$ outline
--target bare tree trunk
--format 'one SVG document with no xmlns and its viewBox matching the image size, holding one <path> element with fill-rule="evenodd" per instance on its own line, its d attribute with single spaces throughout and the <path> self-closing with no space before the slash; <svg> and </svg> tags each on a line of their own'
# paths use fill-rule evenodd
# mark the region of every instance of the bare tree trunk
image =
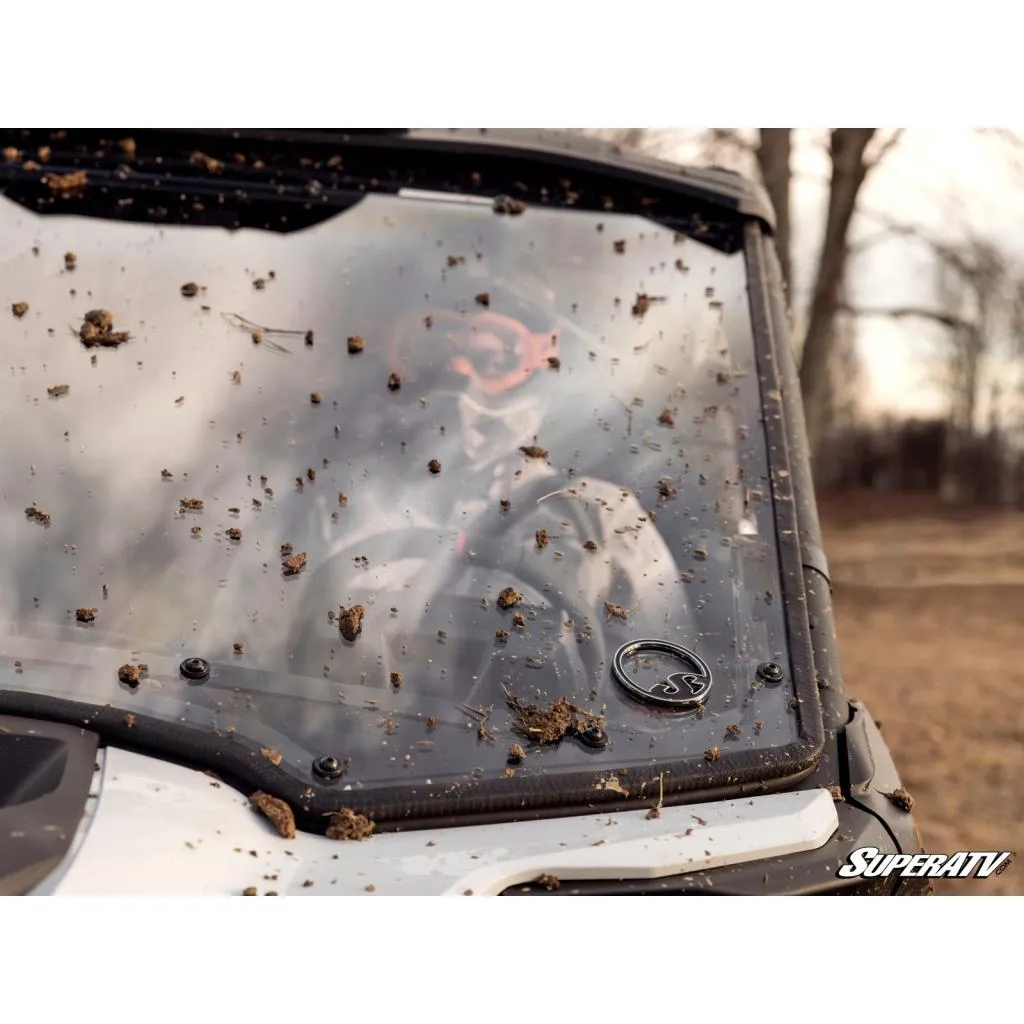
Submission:
<svg viewBox="0 0 1024 1024">
<path fill-rule="evenodd" d="M 756 156 L 764 185 L 774 209 L 776 219 L 775 246 L 778 254 L 783 280 L 788 292 L 792 287 L 791 264 L 791 227 L 790 200 L 792 176 L 791 171 L 791 128 L 760 128 Z"/>
<path fill-rule="evenodd" d="M 864 157 L 865 151 L 875 133 L 874 127 L 853 129 L 834 129 L 831 134 L 832 175 L 824 241 L 819 262 L 800 367 L 800 378 L 809 440 L 812 452 L 816 449 L 825 430 L 825 399 L 827 394 L 831 343 L 833 339 L 832 324 L 839 302 L 839 294 L 846 263 L 848 233 L 860 189 L 870 168 Z"/>
</svg>

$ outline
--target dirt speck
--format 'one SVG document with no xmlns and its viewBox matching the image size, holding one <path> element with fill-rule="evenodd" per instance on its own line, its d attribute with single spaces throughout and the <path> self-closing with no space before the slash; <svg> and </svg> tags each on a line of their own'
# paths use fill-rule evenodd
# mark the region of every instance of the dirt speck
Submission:
<svg viewBox="0 0 1024 1024">
<path fill-rule="evenodd" d="M 85 623 L 93 622 L 95 620 L 98 610 L 97 608 L 90 608 L 82 607 L 76 609 L 76 620 Z"/>
<path fill-rule="evenodd" d="M 279 751 L 271 747 L 262 747 L 260 751 L 261 756 L 273 765 L 277 766 L 281 764 L 283 758 Z"/>
<path fill-rule="evenodd" d="M 354 642 L 360 633 L 365 613 L 365 609 L 360 603 L 349 608 L 340 607 L 338 619 L 341 635 L 350 642 Z"/>
<path fill-rule="evenodd" d="M 390 681 L 391 685 L 397 688 L 403 684 L 404 678 L 403 674 L 398 671 L 390 672 Z"/>
<path fill-rule="evenodd" d="M 205 502 L 201 499 L 190 497 L 179 498 L 179 506 L 181 510 L 196 511 L 202 511 Z"/>
<path fill-rule="evenodd" d="M 238 528 L 233 527 L 225 530 L 225 533 L 228 538 L 233 541 L 240 541 L 242 538 L 242 530 Z"/>
<path fill-rule="evenodd" d="M 675 425 L 675 420 L 673 411 L 669 408 L 665 408 L 658 417 L 658 423 L 665 426 L 672 427 Z"/>
<path fill-rule="evenodd" d="M 308 346 L 312 346 L 314 343 L 314 332 L 311 330 L 307 330 L 304 337 L 305 344 Z"/>
<path fill-rule="evenodd" d="M 514 612 L 512 619 L 512 623 L 513 627 L 519 630 L 525 630 L 526 622 L 524 615 L 520 612 Z"/>
<path fill-rule="evenodd" d="M 244 654 L 244 643 L 237 641 L 233 643 L 233 652 L 238 655 Z"/>
<path fill-rule="evenodd" d="M 255 290 L 264 290 L 266 286 L 266 279 L 261 277 L 253 280 L 253 286 Z"/>
<path fill-rule="evenodd" d="M 83 190 L 88 183 L 86 171 L 80 170 L 63 174 L 55 174 L 51 173 L 44 176 L 43 181 L 55 194 L 71 194 Z"/>
<path fill-rule="evenodd" d="M 905 788 L 901 787 L 883 794 L 888 800 L 905 813 L 910 813 L 914 805 L 914 801 L 910 793 Z"/>
<path fill-rule="evenodd" d="M 612 617 L 618 618 L 624 621 L 628 621 L 628 611 L 619 605 L 611 602 L 604 602 L 604 607 L 606 614 Z"/>
<path fill-rule="evenodd" d="M 507 757 L 507 761 L 511 764 L 519 764 L 526 758 L 526 752 L 520 743 L 514 743 L 509 746 Z"/>
<path fill-rule="evenodd" d="M 283 574 L 286 576 L 296 575 L 302 572 L 306 565 L 307 559 L 307 552 L 301 552 L 285 559 L 282 566 Z"/>
<path fill-rule="evenodd" d="M 428 729 L 435 729 L 439 722 L 438 716 L 429 716 L 426 721 L 426 725 Z"/>
<path fill-rule="evenodd" d="M 65 253 L 64 258 L 65 270 L 72 271 L 76 268 L 77 262 L 77 255 L 73 252 L 70 251 Z"/>
<path fill-rule="evenodd" d="M 243 896 L 258 896 L 258 889 L 253 886 L 249 886 L 244 889 L 242 893 Z"/>
<path fill-rule="evenodd" d="M 428 470 L 432 475 L 436 475 L 440 474 L 442 470 L 442 466 L 440 461 L 436 459 L 431 459 L 428 464 Z"/>
<path fill-rule="evenodd" d="M 475 300 L 476 304 L 485 307 L 489 307 L 490 303 L 490 295 L 486 292 L 475 294 Z"/>
<path fill-rule="evenodd" d="M 296 830 L 294 814 L 290 806 L 285 801 L 258 790 L 250 796 L 250 803 L 271 822 L 284 839 L 293 839 L 296 835 Z"/>
<path fill-rule="evenodd" d="M 330 814 L 326 834 L 329 839 L 343 841 L 359 841 L 368 838 L 374 831 L 374 823 L 367 817 L 348 808 L 344 808 Z"/>
<path fill-rule="evenodd" d="M 113 330 L 113 316 L 109 311 L 101 309 L 94 309 L 86 313 L 79 329 L 79 337 L 83 345 L 88 348 L 101 347 L 116 347 L 128 341 L 130 337 L 128 332 Z"/>
<path fill-rule="evenodd" d="M 140 682 L 142 678 L 148 671 L 148 665 L 140 663 L 134 664 L 128 663 L 120 667 L 118 671 L 118 678 L 121 682 L 131 686 L 137 686 Z"/>
<path fill-rule="evenodd" d="M 720 749 L 716 746 L 713 746 L 704 751 L 704 759 L 710 762 L 717 761 L 721 755 Z"/>
<path fill-rule="evenodd" d="M 388 378 L 387 385 L 389 390 L 393 392 L 400 389 L 402 383 L 400 375 L 392 371 Z"/>
<path fill-rule="evenodd" d="M 626 240 L 616 240 L 613 244 L 614 251 L 618 254 L 624 254 L 626 250 Z"/>
<path fill-rule="evenodd" d="M 349 354 L 358 354 L 364 351 L 365 343 L 363 337 L 358 335 L 347 337 L 347 350 Z"/>
<path fill-rule="evenodd" d="M 26 302 L 14 302 L 11 307 L 12 314 L 17 318 L 23 317 L 29 311 L 29 304 Z"/>
<path fill-rule="evenodd" d="M 522 201 L 506 195 L 499 195 L 494 199 L 493 208 L 494 212 L 498 214 L 513 216 L 521 215 L 525 211 L 526 207 Z"/>
<path fill-rule="evenodd" d="M 134 714 L 128 713 L 123 717 L 122 721 L 126 728 L 133 728 L 137 722 L 137 718 Z"/>
<path fill-rule="evenodd" d="M 726 729 L 727 734 L 733 736 L 738 736 L 742 734 L 742 727 L 737 724 L 729 724 Z"/>
<path fill-rule="evenodd" d="M 540 885 L 549 891 L 557 890 L 561 885 L 560 880 L 555 876 L 548 873 L 543 873 L 536 880 L 536 884 Z"/>
<path fill-rule="evenodd" d="M 514 715 L 513 727 L 522 735 L 538 743 L 555 743 L 567 735 L 582 732 L 588 729 L 603 726 L 603 719 L 599 716 L 581 709 L 563 697 L 546 706 L 535 704 L 525 705 L 513 696 L 507 694 L 507 701 Z"/>
<path fill-rule="evenodd" d="M 528 458 L 533 459 L 546 459 L 549 451 L 537 445 L 531 445 L 529 446 L 522 446 L 518 449 Z"/>
<path fill-rule="evenodd" d="M 313 392 L 310 396 L 310 400 L 311 404 L 316 405 L 320 405 L 322 402 L 322 394 L 319 392 Z"/>
<path fill-rule="evenodd" d="M 523 599 L 523 595 L 518 592 L 512 587 L 506 587 L 498 595 L 497 602 L 500 608 L 504 610 L 512 608 Z"/>
<path fill-rule="evenodd" d="M 828 791 L 834 802 L 846 802 L 842 792 L 841 787 L 837 785 L 828 787 Z"/>
<path fill-rule="evenodd" d="M 592 552 L 598 550 L 598 546 L 595 541 L 588 539 L 583 545 L 584 549 Z"/>
<path fill-rule="evenodd" d="M 549 537 L 546 529 L 538 529 L 535 534 L 535 538 L 538 549 L 544 549 L 548 544 Z"/>
<path fill-rule="evenodd" d="M 376 885 L 372 884 L 368 884 L 364 887 L 364 891 L 369 892 L 367 893 L 372 893 L 376 891 Z"/>
<path fill-rule="evenodd" d="M 25 508 L 25 514 L 28 519 L 37 522 L 41 525 L 45 526 L 49 526 L 52 520 L 51 516 L 34 505 Z"/>
<path fill-rule="evenodd" d="M 200 287 L 197 283 L 189 281 L 183 284 L 180 290 L 183 297 L 192 298 L 199 294 Z"/>
</svg>

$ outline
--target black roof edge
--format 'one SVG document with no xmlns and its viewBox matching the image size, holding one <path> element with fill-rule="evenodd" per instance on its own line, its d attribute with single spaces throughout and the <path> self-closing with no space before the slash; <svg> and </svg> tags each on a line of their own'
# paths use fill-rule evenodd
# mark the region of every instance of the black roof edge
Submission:
<svg viewBox="0 0 1024 1024">
<path fill-rule="evenodd" d="M 399 149 L 483 155 L 552 164 L 569 171 L 574 170 L 590 172 L 642 186 L 656 187 L 760 221 L 769 232 L 776 230 L 774 212 L 764 190 L 740 174 L 723 168 L 699 168 L 672 163 L 622 148 L 601 139 L 562 130 L 528 129 L 280 129 L 187 129 L 195 134 L 255 141 L 338 143 Z"/>
</svg>

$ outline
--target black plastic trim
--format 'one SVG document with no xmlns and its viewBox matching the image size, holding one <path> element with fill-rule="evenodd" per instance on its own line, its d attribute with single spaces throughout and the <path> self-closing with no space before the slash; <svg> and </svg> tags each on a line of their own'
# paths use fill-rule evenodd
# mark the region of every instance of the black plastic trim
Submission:
<svg viewBox="0 0 1024 1024">
<path fill-rule="evenodd" d="M 48 776 L 40 795 L 0 805 L 0 896 L 23 895 L 44 879 L 67 854 L 76 831 L 89 793 L 99 739 L 95 734 L 76 726 L 0 715 L 0 762 L 10 761 L 7 771 L 16 772 L 19 744 L 40 739 L 51 740 L 53 756 L 49 756 L 44 770 Z M 4 780 L 10 783 L 12 793 L 17 787 L 14 780 Z M 22 767 L 31 770 L 28 758 Z"/>
</svg>

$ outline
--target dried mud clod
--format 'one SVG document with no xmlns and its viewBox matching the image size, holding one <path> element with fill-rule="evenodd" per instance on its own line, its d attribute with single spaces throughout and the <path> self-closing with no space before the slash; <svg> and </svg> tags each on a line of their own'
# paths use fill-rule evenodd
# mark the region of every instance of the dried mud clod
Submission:
<svg viewBox="0 0 1024 1024">
<path fill-rule="evenodd" d="M 163 480 L 168 480 L 173 478 L 173 473 L 166 468 L 161 470 L 161 476 Z"/>
<path fill-rule="evenodd" d="M 225 533 L 228 538 L 233 541 L 240 541 L 242 538 L 242 529 L 232 527 L 225 530 Z"/>
<path fill-rule="evenodd" d="M 307 553 L 301 552 L 286 559 L 283 563 L 282 569 L 285 576 L 289 576 L 296 575 L 302 572 L 305 567 L 307 559 Z"/>
<path fill-rule="evenodd" d="M 598 550 L 598 546 L 596 542 L 592 540 L 588 540 L 582 545 L 585 550 L 593 552 Z"/>
<path fill-rule="evenodd" d="M 367 817 L 356 812 L 349 808 L 344 808 L 339 811 L 330 813 L 326 834 L 329 839 L 341 841 L 359 841 L 369 838 L 374 832 L 374 823 Z"/>
<path fill-rule="evenodd" d="M 399 390 L 401 387 L 402 381 L 398 373 L 393 372 L 388 376 L 387 386 L 389 390 L 393 392 Z"/>
<path fill-rule="evenodd" d="M 45 526 L 49 526 L 52 520 L 50 514 L 43 511 L 33 504 L 25 509 L 25 514 L 28 519 L 37 522 L 41 525 Z"/>
<path fill-rule="evenodd" d="M 286 542 L 280 545 L 280 553 L 282 557 L 285 557 L 291 555 L 294 546 L 290 543 Z"/>
<path fill-rule="evenodd" d="M 565 737 L 590 730 L 603 728 L 604 720 L 601 716 L 585 711 L 564 698 L 559 698 L 547 706 L 532 704 L 526 705 L 508 693 L 505 698 L 514 715 L 513 728 L 522 735 L 535 742 L 544 744 L 557 742 Z"/>
<path fill-rule="evenodd" d="M 508 763 L 514 765 L 519 764 L 526 758 L 526 752 L 520 743 L 514 743 L 509 746 L 507 757 Z"/>
<path fill-rule="evenodd" d="M 396 671 L 390 673 L 390 682 L 393 687 L 398 688 L 401 686 L 404 681 L 403 673 Z"/>
<path fill-rule="evenodd" d="M 547 546 L 549 538 L 546 529 L 538 529 L 535 534 L 535 539 L 538 549 L 543 549 Z"/>
<path fill-rule="evenodd" d="M 619 605 L 611 602 L 604 602 L 604 607 L 605 611 L 608 616 L 618 618 L 624 621 L 628 621 L 628 611 Z"/>
<path fill-rule="evenodd" d="M 233 642 L 233 651 L 236 655 L 240 655 L 244 653 L 244 642 Z"/>
<path fill-rule="evenodd" d="M 347 349 L 349 354 L 358 354 L 363 352 L 365 344 L 364 339 L 360 336 L 356 335 L 347 337 Z"/>
<path fill-rule="evenodd" d="M 735 723 L 727 726 L 726 731 L 728 735 L 733 736 L 738 736 L 742 734 L 742 727 Z"/>
<path fill-rule="evenodd" d="M 60 397 L 69 394 L 69 385 L 65 384 L 59 384 L 47 388 L 47 394 L 51 397 Z"/>
<path fill-rule="evenodd" d="M 704 751 L 704 759 L 711 762 L 717 761 L 721 755 L 720 749 L 716 746 L 713 746 Z"/>
<path fill-rule="evenodd" d="M 490 295 L 486 292 L 475 294 L 475 300 L 476 304 L 485 307 L 485 308 L 490 306 Z"/>
<path fill-rule="evenodd" d="M 276 748 L 264 747 L 260 751 L 261 756 L 273 765 L 275 766 L 279 766 L 284 758 Z"/>
<path fill-rule="evenodd" d="M 87 623 L 93 622 L 95 620 L 98 610 L 97 608 L 88 608 L 82 607 L 76 609 L 76 620 L 80 622 Z"/>
<path fill-rule="evenodd" d="M 319 392 L 313 392 L 310 396 L 310 400 L 311 404 L 316 405 L 320 405 L 322 402 L 322 394 Z"/>
<path fill-rule="evenodd" d="M 189 281 L 183 284 L 180 290 L 183 297 L 192 298 L 199 294 L 200 287 L 197 283 Z"/>
<path fill-rule="evenodd" d="M 658 481 L 658 492 L 661 499 L 666 500 L 676 495 L 678 491 L 677 487 L 670 479 L 663 478 Z"/>
<path fill-rule="evenodd" d="M 626 240 L 616 240 L 613 244 L 614 252 L 618 254 L 624 254 L 626 250 Z"/>
<path fill-rule="evenodd" d="M 537 445 L 531 445 L 529 446 L 520 446 L 519 451 L 528 458 L 533 459 L 546 459 L 549 451 Z"/>
<path fill-rule="evenodd" d="M 431 459 L 428 464 L 428 470 L 433 475 L 437 475 L 441 473 L 442 469 L 442 465 L 440 461 L 436 459 Z"/>
<path fill-rule="evenodd" d="M 520 215 L 525 211 L 526 205 L 522 201 L 506 195 L 500 195 L 494 198 L 493 209 L 495 213 L 503 215 L 515 216 Z"/>
<path fill-rule="evenodd" d="M 828 791 L 834 802 L 845 802 L 845 798 L 842 792 L 841 787 L 837 785 L 828 787 Z"/>
<path fill-rule="evenodd" d="M 503 641 L 507 640 L 510 634 L 507 630 L 502 630 L 500 629 L 495 631 L 495 639 L 499 641 Z"/>
<path fill-rule="evenodd" d="M 538 876 L 535 883 L 542 886 L 549 891 L 557 890 L 561 884 L 560 880 L 555 876 L 549 873 L 545 873 Z"/>
<path fill-rule="evenodd" d="M 108 310 L 96 309 L 87 312 L 79 329 L 79 337 L 83 345 L 88 348 L 101 347 L 116 347 L 130 340 L 130 333 L 123 331 L 113 331 L 113 316 Z"/>
<path fill-rule="evenodd" d="M 264 815 L 284 839 L 293 839 L 296 835 L 296 828 L 294 814 L 290 806 L 285 801 L 258 790 L 250 796 L 250 802 L 254 808 Z"/>
<path fill-rule="evenodd" d="M 888 800 L 905 813 L 910 813 L 914 805 L 914 801 L 911 795 L 905 788 L 900 787 L 892 791 L 883 794 Z"/>
<path fill-rule="evenodd" d="M 665 426 L 672 427 L 675 425 L 675 420 L 673 411 L 669 408 L 665 408 L 658 417 L 658 423 Z"/>
<path fill-rule="evenodd" d="M 190 497 L 179 498 L 179 508 L 184 511 L 201 511 L 204 506 L 204 500 Z"/>
<path fill-rule="evenodd" d="M 148 673 L 148 665 L 141 663 L 128 663 L 121 666 L 118 670 L 118 678 L 121 682 L 133 687 L 138 685 L 145 674 Z"/>
<path fill-rule="evenodd" d="M 502 610 L 507 610 L 513 607 L 523 599 L 523 595 L 510 586 L 503 589 L 499 594 L 497 600 L 498 605 Z"/>
<path fill-rule="evenodd" d="M 86 172 L 80 170 L 63 174 L 46 174 L 43 179 L 44 183 L 55 193 L 66 195 L 81 191 L 88 184 Z"/>
<path fill-rule="evenodd" d="M 340 633 L 347 641 L 354 642 L 360 633 L 365 613 L 365 609 L 360 603 L 349 608 L 340 607 L 338 619 Z"/>
<path fill-rule="evenodd" d="M 12 314 L 17 318 L 23 317 L 29 311 L 29 304 L 26 302 L 14 302 L 11 307 Z"/>
<path fill-rule="evenodd" d="M 70 251 L 65 253 L 64 258 L 65 269 L 69 271 L 73 271 L 77 264 L 77 255 L 73 252 Z"/>
<path fill-rule="evenodd" d="M 524 630 L 526 626 L 526 621 L 524 615 L 520 612 L 513 613 L 512 622 L 513 627 L 518 630 Z"/>
</svg>

